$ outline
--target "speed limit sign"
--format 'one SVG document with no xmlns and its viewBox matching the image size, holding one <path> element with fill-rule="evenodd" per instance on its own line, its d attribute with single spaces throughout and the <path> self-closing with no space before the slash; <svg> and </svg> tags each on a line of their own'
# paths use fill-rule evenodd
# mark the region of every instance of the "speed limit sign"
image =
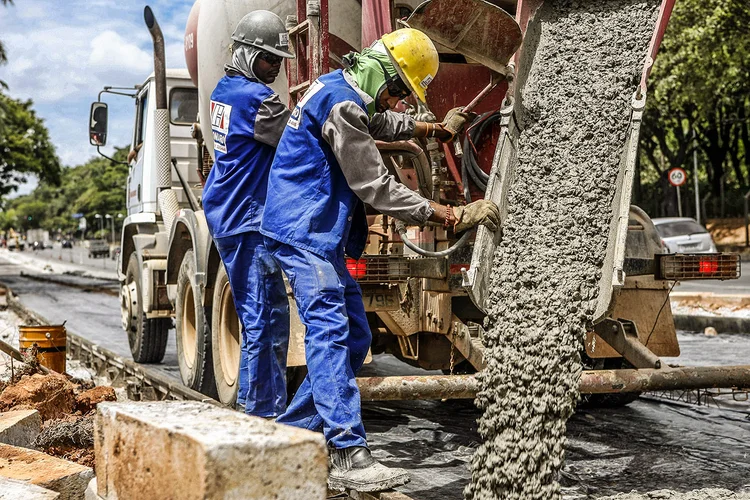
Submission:
<svg viewBox="0 0 750 500">
<path fill-rule="evenodd" d="M 672 186 L 679 187 L 685 184 L 687 176 L 686 175 L 686 171 L 679 167 L 670 169 L 668 175 L 669 181 Z"/>
</svg>

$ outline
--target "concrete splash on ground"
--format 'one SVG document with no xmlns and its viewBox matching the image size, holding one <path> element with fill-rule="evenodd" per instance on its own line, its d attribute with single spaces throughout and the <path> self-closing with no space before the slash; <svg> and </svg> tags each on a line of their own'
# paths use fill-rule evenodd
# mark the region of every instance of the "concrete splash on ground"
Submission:
<svg viewBox="0 0 750 500">
<path fill-rule="evenodd" d="M 708 488 L 684 492 L 679 492 L 667 489 L 660 490 L 644 493 L 630 492 L 632 493 L 623 493 L 607 497 L 600 497 L 600 500 L 750 500 L 750 492 L 742 493 L 735 493 L 725 489 L 717 488 Z"/>
<path fill-rule="evenodd" d="M 488 366 L 480 375 L 482 387 L 476 402 L 484 411 L 478 429 L 484 440 L 472 460 L 472 481 L 464 492 L 468 499 L 558 499 L 561 493 L 556 479 L 563 461 L 565 422 L 576 406 L 581 365 L 579 352 L 586 327 L 593 319 L 611 215 L 611 206 L 629 119 L 629 109 L 656 16 L 656 1 L 611 0 L 604 2 L 560 0 L 545 2 L 527 31 L 520 70 L 529 69 L 522 95 L 521 122 L 516 179 L 509 194 L 509 215 L 493 266 L 491 306 L 486 342 Z"/>
</svg>

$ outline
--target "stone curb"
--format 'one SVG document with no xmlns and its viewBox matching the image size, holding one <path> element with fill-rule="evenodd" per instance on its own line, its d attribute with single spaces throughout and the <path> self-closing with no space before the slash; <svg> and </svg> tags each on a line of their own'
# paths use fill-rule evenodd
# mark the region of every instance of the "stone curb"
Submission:
<svg viewBox="0 0 750 500">
<path fill-rule="evenodd" d="M 750 334 L 750 318 L 709 316 L 701 315 L 675 315 L 674 318 L 675 327 L 680 330 L 696 332 L 702 332 L 708 327 L 712 327 L 716 329 L 718 333 L 745 334 Z"/>
</svg>

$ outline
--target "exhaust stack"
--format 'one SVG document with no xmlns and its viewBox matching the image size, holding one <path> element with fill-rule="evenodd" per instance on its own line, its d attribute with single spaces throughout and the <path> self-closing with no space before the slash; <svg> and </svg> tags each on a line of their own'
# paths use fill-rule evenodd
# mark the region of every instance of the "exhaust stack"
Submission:
<svg viewBox="0 0 750 500">
<path fill-rule="evenodd" d="M 155 101 L 156 105 L 155 122 L 157 184 L 159 208 L 168 233 L 171 233 L 172 223 L 179 206 L 176 194 L 172 189 L 170 134 L 169 124 L 164 46 L 164 38 L 161 30 L 150 7 L 146 6 L 144 10 L 144 19 L 153 40 L 155 87 Z"/>
</svg>

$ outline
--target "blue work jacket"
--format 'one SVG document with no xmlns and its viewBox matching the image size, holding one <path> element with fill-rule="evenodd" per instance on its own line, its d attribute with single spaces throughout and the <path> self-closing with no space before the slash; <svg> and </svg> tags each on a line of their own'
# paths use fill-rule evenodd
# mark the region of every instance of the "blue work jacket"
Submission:
<svg viewBox="0 0 750 500">
<path fill-rule="evenodd" d="M 272 89 L 261 82 L 251 80 L 241 75 L 226 75 L 220 80 L 211 96 L 211 126 L 214 142 L 215 162 L 208 176 L 203 192 L 203 206 L 207 222 L 213 237 L 218 238 L 259 229 L 266 199 L 268 175 L 276 149 L 255 139 L 255 126 L 257 113 L 262 103 L 274 93 Z"/>
<path fill-rule="evenodd" d="M 260 232 L 278 241 L 309 250 L 325 258 L 334 259 L 344 252 L 351 257 L 360 258 L 366 244 L 368 227 L 363 204 L 349 186 L 329 144 L 322 137 L 322 129 L 333 107 L 343 101 L 353 101 L 366 112 L 366 105 L 360 96 L 345 79 L 340 69 L 317 79 L 293 111 L 281 137 L 268 179 L 268 192 Z"/>
</svg>

